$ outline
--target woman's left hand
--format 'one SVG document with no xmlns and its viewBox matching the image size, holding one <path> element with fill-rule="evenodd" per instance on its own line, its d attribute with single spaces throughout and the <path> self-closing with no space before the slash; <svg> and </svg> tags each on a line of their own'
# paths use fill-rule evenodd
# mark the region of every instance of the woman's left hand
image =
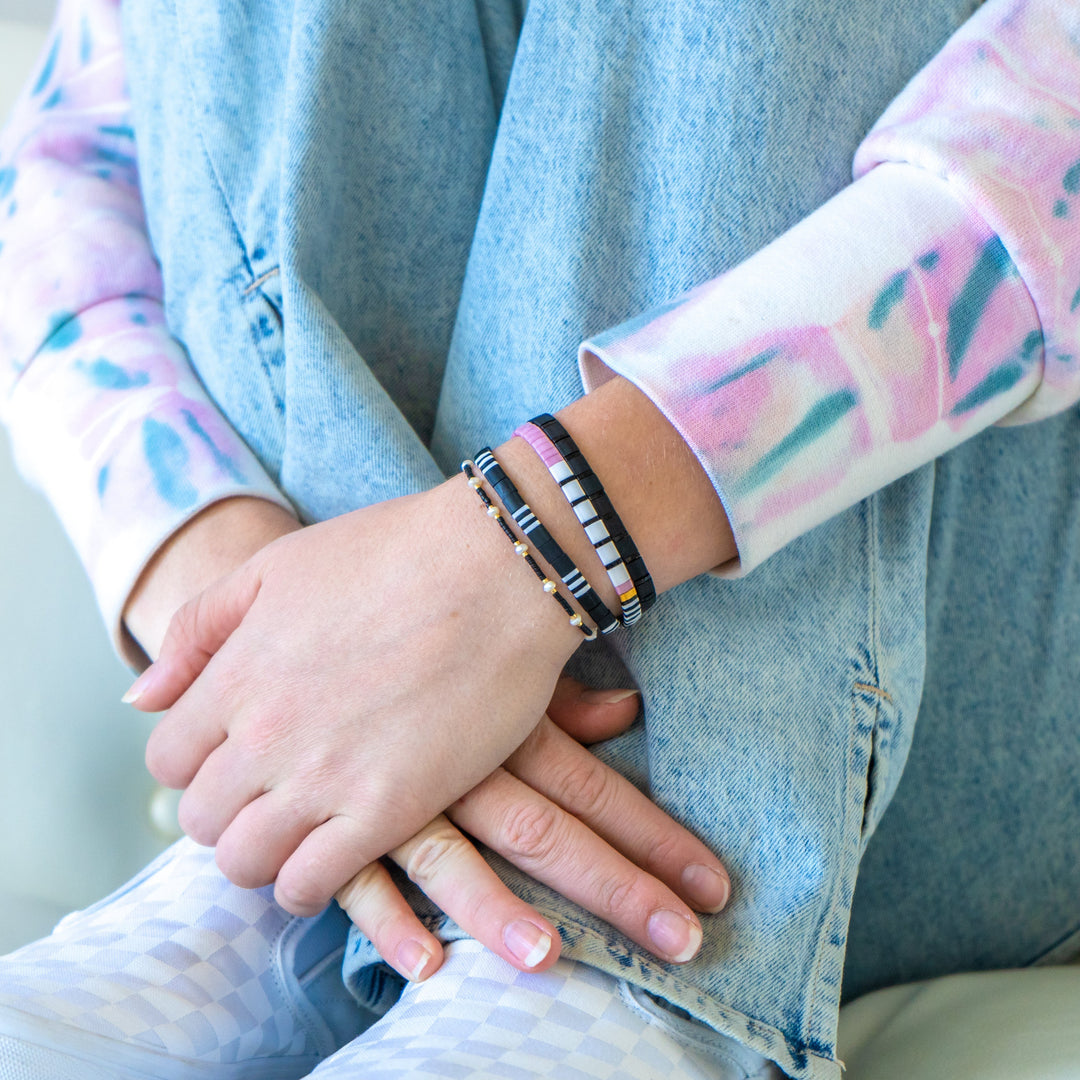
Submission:
<svg viewBox="0 0 1080 1080">
<path fill-rule="evenodd" d="M 716 912 L 726 901 L 731 887 L 724 867 L 698 839 L 672 820 L 627 780 L 603 763 L 578 742 L 608 738 L 626 729 L 635 718 L 637 699 L 591 690 L 567 677 L 561 678 L 545 718 L 503 766 L 389 856 L 465 931 L 522 971 L 543 971 L 556 961 L 562 944 L 554 925 L 507 888 L 461 828 L 531 875 L 598 916 L 661 959 L 679 964 L 693 958 L 702 939 L 702 926 L 693 911 Z M 380 861 L 366 867 L 336 893 L 337 900 L 386 961 L 407 978 L 424 979 L 441 964 L 442 946 L 418 919 Z"/>
<path fill-rule="evenodd" d="M 126 699 L 147 712 L 169 708 L 146 748 L 149 770 L 165 785 L 186 789 L 180 808 L 181 826 L 199 843 L 216 845 L 230 863 L 254 852 L 266 881 L 276 877 L 276 899 L 292 913 L 316 914 L 355 873 L 410 838 L 502 764 L 535 728 L 550 700 L 557 677 L 582 638 L 483 512 L 479 499 L 460 475 L 427 492 L 382 503 L 283 536 L 175 614 L 157 661 L 135 684 Z"/>
</svg>

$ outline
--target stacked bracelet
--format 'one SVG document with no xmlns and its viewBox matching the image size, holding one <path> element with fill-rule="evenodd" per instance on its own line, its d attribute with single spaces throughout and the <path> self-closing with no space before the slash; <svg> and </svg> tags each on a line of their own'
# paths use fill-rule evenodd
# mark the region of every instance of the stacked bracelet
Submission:
<svg viewBox="0 0 1080 1080">
<path fill-rule="evenodd" d="M 591 641 L 597 637 L 597 629 L 586 626 L 580 614 L 576 612 L 558 591 L 555 583 L 551 581 L 529 553 L 527 545 L 519 541 L 504 520 L 501 512 L 483 489 L 481 478 L 475 473 L 474 462 L 467 460 L 460 465 L 470 483 L 481 499 L 489 516 L 496 520 L 503 532 L 514 545 L 516 552 L 522 556 L 541 582 L 545 591 L 551 595 L 569 617 L 570 623 L 580 629 L 586 640 Z"/>
<path fill-rule="evenodd" d="M 549 414 L 541 414 L 514 431 L 532 446 L 560 487 L 597 552 L 619 597 L 624 627 L 636 623 L 655 601 L 655 588 L 647 568 L 635 544 L 612 505 L 601 484 L 572 439 L 559 422 Z"/>
<path fill-rule="evenodd" d="M 503 505 L 531 543 L 558 575 L 588 616 L 604 634 L 609 633 L 618 628 L 620 624 L 578 568 L 557 543 L 521 496 L 517 489 L 501 467 L 489 448 L 485 447 L 475 456 L 475 463 L 495 491 Z"/>
</svg>

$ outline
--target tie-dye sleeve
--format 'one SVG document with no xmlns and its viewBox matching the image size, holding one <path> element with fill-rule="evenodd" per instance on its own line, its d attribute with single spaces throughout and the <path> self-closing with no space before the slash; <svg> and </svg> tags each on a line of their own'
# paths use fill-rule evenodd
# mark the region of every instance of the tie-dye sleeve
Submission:
<svg viewBox="0 0 1080 1080">
<path fill-rule="evenodd" d="M 209 399 L 165 323 L 160 275 L 145 230 L 121 46 L 118 0 L 62 0 L 43 55 L 0 138 L 0 418 L 8 428 L 19 469 L 49 497 L 82 559 L 119 654 L 135 659 L 120 623 L 124 604 L 142 568 L 170 534 L 207 505 L 231 495 L 256 495 L 292 508 Z"/>
<path fill-rule="evenodd" d="M 745 574 L 792 539 L 993 423 L 1024 423 L 1062 411 L 1080 400 L 1080 76 L 1080 4 L 1073 0 L 989 0 L 903 92 L 864 141 L 856 158 L 856 181 L 800 224 L 733 270 L 664 306 L 582 343 L 579 364 L 589 390 L 617 371 L 648 394 L 692 447 L 726 507 L 740 556 L 716 573 Z"/>
</svg>

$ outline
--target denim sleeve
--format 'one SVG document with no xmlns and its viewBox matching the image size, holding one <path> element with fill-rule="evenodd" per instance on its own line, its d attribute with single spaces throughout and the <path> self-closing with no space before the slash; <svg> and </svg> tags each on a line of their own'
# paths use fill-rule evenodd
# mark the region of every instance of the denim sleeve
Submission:
<svg viewBox="0 0 1080 1080">
<path fill-rule="evenodd" d="M 582 343 L 579 358 L 584 383 L 590 390 L 617 371 L 648 394 L 692 447 L 726 507 L 740 556 L 716 573 L 742 575 L 805 531 L 994 423 L 1022 423 L 1060 412 L 1080 399 L 1080 232 L 1080 51 L 1080 4 L 1055 0 L 989 0 L 897 98 L 861 145 L 855 161 L 855 182 L 793 229 L 735 268 L 672 302 Z"/>
<path fill-rule="evenodd" d="M 209 504 L 234 494 L 256 495 L 292 508 L 211 401 L 165 323 L 160 272 L 146 234 L 122 52 L 118 0 L 62 0 L 41 58 L 0 137 L 0 418 L 8 428 L 20 472 L 50 498 L 87 571 L 119 655 L 132 662 L 139 655 L 122 629 L 122 610 L 135 581 L 156 550 L 175 530 Z"/>
</svg>

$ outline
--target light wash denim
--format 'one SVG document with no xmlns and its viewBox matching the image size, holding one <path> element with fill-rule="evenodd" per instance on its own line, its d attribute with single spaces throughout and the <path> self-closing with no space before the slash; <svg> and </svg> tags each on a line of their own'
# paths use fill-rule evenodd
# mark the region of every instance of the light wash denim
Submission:
<svg viewBox="0 0 1080 1080">
<path fill-rule="evenodd" d="M 495 445 L 533 413 L 555 411 L 582 393 L 575 353 L 580 340 L 724 271 L 804 216 L 846 184 L 855 147 L 882 109 L 976 6 L 976 0 L 858 0 L 531 0 L 451 0 L 423 5 L 371 0 L 142 0 L 127 7 L 126 33 L 142 173 L 153 242 L 164 266 L 169 320 L 216 401 L 309 522 L 437 483 L 482 444 Z M 644 625 L 580 650 L 573 667 L 595 683 L 641 687 L 645 721 L 597 751 L 724 856 L 735 885 L 729 910 L 705 920 L 705 947 L 691 965 L 670 967 L 492 855 L 501 876 L 559 925 L 566 954 L 617 975 L 777 1060 L 793 1077 L 837 1077 L 833 1044 L 840 993 L 957 969 L 1034 963 L 1075 949 L 1080 923 L 1080 475 L 1080 413 L 1076 410 L 1025 430 L 992 430 L 812 531 L 740 582 L 701 577 L 663 596 Z M 345 971 L 360 1000 L 385 1007 L 397 987 L 366 941 L 354 933 Z M 448 937 L 459 932 L 413 891 L 415 907 Z"/>
</svg>

